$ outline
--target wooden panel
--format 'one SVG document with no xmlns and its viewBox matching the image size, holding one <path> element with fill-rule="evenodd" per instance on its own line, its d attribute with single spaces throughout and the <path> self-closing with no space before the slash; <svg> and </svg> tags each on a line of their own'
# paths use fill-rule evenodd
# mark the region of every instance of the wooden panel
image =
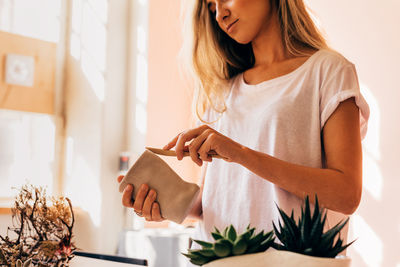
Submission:
<svg viewBox="0 0 400 267">
<path fill-rule="evenodd" d="M 54 108 L 56 53 L 56 44 L 9 33 L 0 31 L 0 108 L 5 109 L 9 109 L 23 111 L 54 114 Z M 28 87 L 5 84 L 5 72 L 6 56 L 8 53 L 34 57 L 35 63 L 34 83 L 33 87 Z"/>
<path fill-rule="evenodd" d="M 9 215 L 13 214 L 11 212 L 11 208 L 0 207 L 0 215 L 4 215 L 4 214 L 8 215 L 11 214 Z"/>
</svg>

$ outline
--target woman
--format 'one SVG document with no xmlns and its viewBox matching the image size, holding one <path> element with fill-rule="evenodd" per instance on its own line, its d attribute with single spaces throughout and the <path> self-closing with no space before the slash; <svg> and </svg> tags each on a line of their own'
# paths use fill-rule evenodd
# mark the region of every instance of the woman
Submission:
<svg viewBox="0 0 400 267">
<path fill-rule="evenodd" d="M 197 85 L 196 112 L 200 120 L 207 123 L 178 134 L 164 149 L 175 148 L 178 160 L 182 159 L 184 150 L 189 150 L 192 160 L 202 167 L 202 192 L 190 215 L 201 219 L 195 239 L 212 240 L 210 234 L 214 227 L 223 228 L 232 223 L 241 232 L 249 223 L 258 229 L 272 230 L 272 220 L 277 220 L 278 215 L 275 203 L 288 212 L 294 209 L 297 215 L 305 195 L 317 195 L 322 206 L 328 209 L 328 222 L 330 226 L 355 211 L 360 202 L 362 187 L 362 159 L 361 138 L 366 134 L 366 123 L 369 116 L 369 107 L 360 93 L 355 66 L 339 54 L 329 49 L 307 12 L 302 0 L 199 0 L 195 3 L 193 24 L 194 36 L 192 59 Z M 155 191 L 143 185 L 133 204 L 131 198 L 132 186 L 126 188 L 123 197 L 124 206 L 133 208 L 148 220 L 162 221 Z M 226 160 L 214 160 L 207 154 L 213 150 Z M 342 237 L 348 233 L 344 230 Z"/>
</svg>

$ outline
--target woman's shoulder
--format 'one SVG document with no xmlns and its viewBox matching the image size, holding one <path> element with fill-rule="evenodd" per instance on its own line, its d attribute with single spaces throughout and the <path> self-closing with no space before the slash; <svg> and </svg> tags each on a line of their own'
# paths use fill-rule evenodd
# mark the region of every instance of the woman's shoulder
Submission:
<svg viewBox="0 0 400 267">
<path fill-rule="evenodd" d="M 338 69 L 349 66 L 353 66 L 355 65 L 351 62 L 345 57 L 340 53 L 330 48 L 325 48 L 327 49 L 322 49 L 317 52 L 316 52 L 315 56 L 314 65 L 316 65 L 321 68 L 332 70 L 333 69 Z"/>
</svg>

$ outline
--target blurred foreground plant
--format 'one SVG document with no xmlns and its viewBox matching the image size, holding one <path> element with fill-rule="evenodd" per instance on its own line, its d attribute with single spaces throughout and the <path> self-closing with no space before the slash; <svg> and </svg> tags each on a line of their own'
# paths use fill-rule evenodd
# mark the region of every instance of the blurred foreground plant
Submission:
<svg viewBox="0 0 400 267">
<path fill-rule="evenodd" d="M 68 198 L 62 197 L 57 198 L 53 197 L 48 197 L 44 188 L 31 185 L 25 185 L 19 189 L 19 193 L 16 197 L 12 210 L 13 227 L 8 227 L 6 237 L 0 236 L 0 266 L 67 266 L 73 256 L 73 252 L 76 248 L 72 242 L 72 231 L 75 220 L 71 202 Z"/>
</svg>

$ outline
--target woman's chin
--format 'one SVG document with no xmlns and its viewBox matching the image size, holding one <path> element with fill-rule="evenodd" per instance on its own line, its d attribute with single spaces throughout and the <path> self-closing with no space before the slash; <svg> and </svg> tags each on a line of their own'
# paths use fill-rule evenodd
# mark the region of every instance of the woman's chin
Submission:
<svg viewBox="0 0 400 267">
<path fill-rule="evenodd" d="M 236 42 L 240 44 L 245 45 L 251 42 L 251 39 L 247 38 L 233 37 L 231 37 L 232 39 L 236 41 Z"/>
</svg>

